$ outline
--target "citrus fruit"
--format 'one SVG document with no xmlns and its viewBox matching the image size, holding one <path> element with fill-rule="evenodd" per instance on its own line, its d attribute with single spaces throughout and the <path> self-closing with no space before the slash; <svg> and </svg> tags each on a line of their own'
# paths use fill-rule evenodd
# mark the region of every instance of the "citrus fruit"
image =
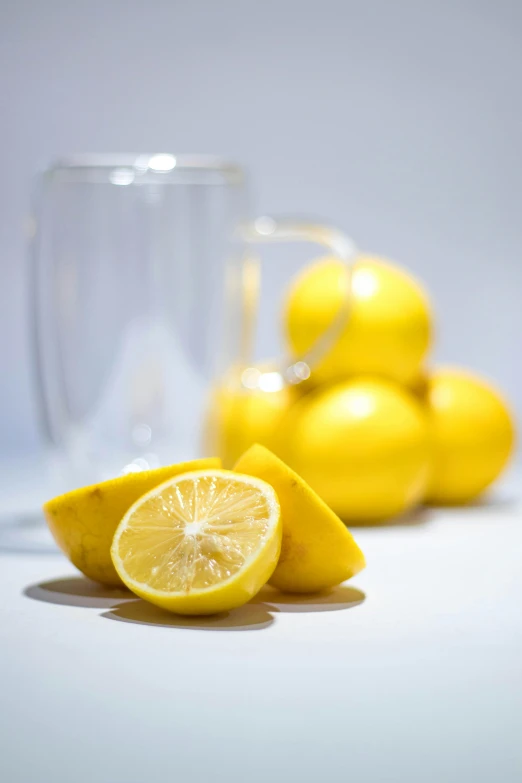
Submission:
<svg viewBox="0 0 522 783">
<path fill-rule="evenodd" d="M 420 402 L 411 394 L 397 385 L 381 379 L 359 378 L 314 391 L 300 400 L 292 410 L 281 436 L 280 452 L 283 457 L 343 520 L 354 522 L 372 522 L 386 519 L 409 510 L 422 498 L 427 485 L 430 451 L 428 418 Z"/>
<path fill-rule="evenodd" d="M 326 354 L 312 370 L 312 381 L 319 383 L 338 380 L 357 375 L 377 375 L 406 385 L 415 379 L 431 342 L 431 318 L 428 300 L 420 285 L 408 274 L 398 267 L 378 258 L 361 255 L 354 267 L 351 286 L 352 296 L 346 323 L 339 336 Z M 285 306 L 284 320 L 291 349 L 298 356 L 304 355 L 331 325 L 346 295 L 344 286 L 345 274 L 342 264 L 337 260 L 325 258 L 306 268 L 296 279 L 290 289 Z"/>
<path fill-rule="evenodd" d="M 459 504 L 471 501 L 479 495 L 499 476 L 506 464 L 513 449 L 515 436 L 514 421 L 506 404 L 499 393 L 481 378 L 466 371 L 450 368 L 442 368 L 434 372 L 429 379 L 426 396 L 431 420 L 433 436 L 433 462 L 431 478 L 427 492 L 427 501 L 436 504 Z"/>
<path fill-rule="evenodd" d="M 280 559 L 269 583 L 285 592 L 315 592 L 338 584 L 350 578 L 363 569 L 365 565 L 364 556 L 346 527 L 336 515 L 304 481 L 282 461 L 262 445 L 255 444 L 236 462 L 235 471 L 257 477 L 269 483 L 276 491 L 280 502 L 283 527 L 283 535 Z"/>
<path fill-rule="evenodd" d="M 59 547 L 74 565 L 88 578 L 109 585 L 122 585 L 121 581 L 112 563 L 110 549 L 114 533 L 125 512 L 143 494 L 172 476 L 199 468 L 220 468 L 220 459 L 212 458 L 163 467 L 157 469 L 132 473 L 97 484 L 81 488 L 56 497 L 44 504 L 43 510 L 49 527 Z"/>
<path fill-rule="evenodd" d="M 225 468 L 231 468 L 242 453 L 257 441 L 269 448 L 274 448 L 277 433 L 287 413 L 298 395 L 295 388 L 286 386 L 269 391 L 242 387 L 238 378 L 230 378 L 211 391 L 210 401 L 205 430 L 205 452 L 219 454 Z"/>
<path fill-rule="evenodd" d="M 184 474 L 169 480 L 140 498 L 126 513 L 114 536 L 111 552 L 114 565 L 123 582 L 137 595 L 167 610 L 181 614 L 211 614 L 232 609 L 245 603 L 256 594 L 272 575 L 280 553 L 282 529 L 279 502 L 274 489 L 264 481 L 222 470 L 201 470 Z"/>
</svg>

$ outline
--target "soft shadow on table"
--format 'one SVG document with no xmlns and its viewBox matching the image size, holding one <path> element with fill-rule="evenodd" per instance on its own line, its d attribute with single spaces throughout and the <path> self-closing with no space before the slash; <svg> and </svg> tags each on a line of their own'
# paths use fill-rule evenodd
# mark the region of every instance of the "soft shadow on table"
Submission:
<svg viewBox="0 0 522 783">
<path fill-rule="evenodd" d="M 376 529 L 389 528 L 422 526 L 430 522 L 433 516 L 433 509 L 426 507 L 419 507 L 405 514 L 389 519 L 370 521 L 344 520 L 349 529 L 354 528 Z"/>
<path fill-rule="evenodd" d="M 132 600 L 113 606 L 111 610 L 102 614 L 102 618 L 123 622 L 157 626 L 166 628 L 187 629 L 209 631 L 215 630 L 222 631 L 232 631 L 259 630 L 267 627 L 274 622 L 274 618 L 263 604 L 250 603 L 232 611 L 210 616 L 184 616 L 171 614 L 141 600 Z"/>
<path fill-rule="evenodd" d="M 42 582 L 31 585 L 24 589 L 23 594 L 31 599 L 48 603 L 80 607 L 106 609 L 111 608 L 116 604 L 120 605 L 123 600 L 134 601 L 134 594 L 124 589 L 106 587 L 79 576 L 61 578 Z"/>
<path fill-rule="evenodd" d="M 259 630 L 270 626 L 274 621 L 274 613 L 286 613 L 336 611 L 355 607 L 365 600 L 365 594 L 356 588 L 342 585 L 320 593 L 307 595 L 286 594 L 266 585 L 250 603 L 231 611 L 208 617 L 189 617 L 171 614 L 135 597 L 132 593 L 123 589 L 102 586 L 83 577 L 66 577 L 33 584 L 23 590 L 25 596 L 33 600 L 54 604 L 108 610 L 101 614 L 101 618 L 122 622 L 169 628 L 201 630 Z"/>
<path fill-rule="evenodd" d="M 284 613 L 307 613 L 346 610 L 361 604 L 366 598 L 365 593 L 356 588 L 345 585 L 340 585 L 328 590 L 313 594 L 293 594 L 283 593 L 269 586 L 265 586 L 252 601 L 251 604 L 259 604 L 264 606 L 270 611 Z"/>
</svg>

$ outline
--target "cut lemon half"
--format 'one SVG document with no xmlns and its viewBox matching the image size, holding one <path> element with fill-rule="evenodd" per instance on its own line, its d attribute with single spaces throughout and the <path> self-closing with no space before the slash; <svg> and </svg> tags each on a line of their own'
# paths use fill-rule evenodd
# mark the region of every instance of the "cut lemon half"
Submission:
<svg viewBox="0 0 522 783">
<path fill-rule="evenodd" d="M 280 500 L 283 530 L 281 557 L 269 583 L 285 592 L 306 593 L 315 592 L 335 586 L 357 574 L 365 567 L 365 558 L 349 531 L 338 517 L 306 483 L 303 479 L 275 455 L 258 443 L 244 453 L 234 467 L 240 473 L 254 476 L 269 483 L 276 491 Z"/>
<path fill-rule="evenodd" d="M 123 586 L 112 562 L 110 550 L 115 531 L 126 511 L 145 493 L 172 477 L 189 471 L 205 469 L 217 469 L 221 467 L 221 461 L 215 457 L 190 461 L 151 470 L 130 473 L 104 482 L 80 488 L 54 498 L 44 504 L 43 509 L 47 523 L 58 545 L 71 562 L 88 578 L 107 585 Z"/>
<path fill-rule="evenodd" d="M 115 569 L 126 586 L 140 597 L 167 610 L 181 614 L 211 614 L 229 610 L 244 604 L 253 597 L 270 578 L 277 564 L 281 547 L 282 529 L 279 502 L 274 489 L 263 480 L 223 470 L 198 470 L 172 478 L 141 497 L 127 512 L 117 529 L 112 543 L 111 554 Z"/>
</svg>

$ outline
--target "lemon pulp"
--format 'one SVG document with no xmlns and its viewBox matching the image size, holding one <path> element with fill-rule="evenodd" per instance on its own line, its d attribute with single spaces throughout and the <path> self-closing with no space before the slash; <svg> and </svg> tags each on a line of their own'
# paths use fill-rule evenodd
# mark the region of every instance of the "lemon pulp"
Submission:
<svg viewBox="0 0 522 783">
<path fill-rule="evenodd" d="M 223 470 L 202 470 L 178 476 L 157 487 L 138 500 L 122 520 L 115 534 L 111 551 L 114 566 L 125 584 L 138 595 L 166 609 L 183 614 L 204 614 L 227 610 L 245 603 L 267 582 L 276 566 L 281 546 L 281 527 L 279 503 L 274 489 L 263 481 Z"/>
</svg>

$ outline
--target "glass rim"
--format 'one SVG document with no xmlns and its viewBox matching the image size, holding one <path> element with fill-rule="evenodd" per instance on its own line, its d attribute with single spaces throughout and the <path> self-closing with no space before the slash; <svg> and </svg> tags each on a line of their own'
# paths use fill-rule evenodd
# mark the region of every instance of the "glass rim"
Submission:
<svg viewBox="0 0 522 783">
<path fill-rule="evenodd" d="M 85 170 L 92 172 L 98 171 L 107 172 L 113 169 L 124 169 L 131 170 L 138 175 L 150 174 L 157 176 L 173 175 L 178 171 L 187 172 L 206 172 L 220 174 L 231 184 L 242 184 L 245 179 L 244 169 L 238 164 L 218 156 L 205 154 L 178 154 L 162 152 L 155 153 L 124 154 L 98 153 L 82 153 L 59 157 L 51 160 L 48 165 L 44 166 L 42 172 L 43 176 L 51 176 L 63 172 L 78 173 Z"/>
</svg>

